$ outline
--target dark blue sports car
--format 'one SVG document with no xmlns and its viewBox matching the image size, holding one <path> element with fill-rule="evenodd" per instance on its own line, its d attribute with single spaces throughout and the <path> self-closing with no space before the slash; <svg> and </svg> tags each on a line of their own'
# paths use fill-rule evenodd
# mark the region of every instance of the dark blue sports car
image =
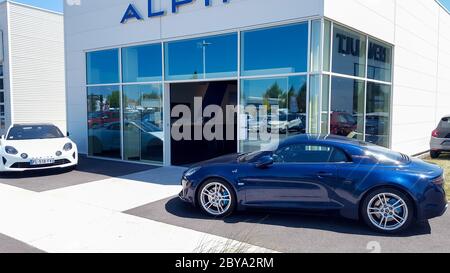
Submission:
<svg viewBox="0 0 450 273">
<path fill-rule="evenodd" d="M 237 209 L 256 208 L 315 210 L 336 210 L 344 217 L 355 219 L 363 218 L 368 225 L 378 231 L 389 233 L 399 232 L 408 228 L 414 221 L 429 219 L 443 215 L 447 207 L 443 170 L 439 167 L 378 146 L 355 140 L 334 136 L 299 135 L 288 139 L 271 149 L 265 151 L 221 157 L 201 164 L 186 171 L 182 179 L 183 190 L 180 194 L 180 198 L 199 207 L 207 214 L 216 217 L 227 216 Z"/>
</svg>

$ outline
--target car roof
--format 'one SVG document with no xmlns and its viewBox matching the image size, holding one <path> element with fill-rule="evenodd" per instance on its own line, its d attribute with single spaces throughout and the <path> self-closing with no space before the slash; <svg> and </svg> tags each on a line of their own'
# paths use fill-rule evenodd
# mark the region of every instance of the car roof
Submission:
<svg viewBox="0 0 450 273">
<path fill-rule="evenodd" d="M 22 123 L 20 124 L 13 124 L 12 127 L 28 126 L 55 126 L 54 124 L 48 123 Z"/>
</svg>

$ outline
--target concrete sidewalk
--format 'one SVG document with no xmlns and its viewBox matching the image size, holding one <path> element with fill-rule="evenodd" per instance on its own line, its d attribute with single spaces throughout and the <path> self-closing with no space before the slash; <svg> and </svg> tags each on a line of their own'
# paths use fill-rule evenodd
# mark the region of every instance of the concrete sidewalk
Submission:
<svg viewBox="0 0 450 273">
<path fill-rule="evenodd" d="M 173 179 L 185 169 L 168 168 L 152 173 L 156 170 L 150 170 L 124 177 L 107 179 L 40 193 L 6 185 L 0 183 L 0 233 L 46 252 L 183 252 L 210 251 L 214 249 L 221 251 L 220 247 L 247 252 L 265 252 L 269 250 L 221 237 L 122 213 L 124 211 L 146 203 L 157 201 L 177 194 L 182 188 L 178 185 L 163 185 L 176 183 Z M 150 183 L 145 177 L 152 177 L 156 175 L 167 178 L 157 183 Z M 172 179 L 167 180 L 168 176 L 164 176 L 164 170 L 172 175 Z"/>
</svg>

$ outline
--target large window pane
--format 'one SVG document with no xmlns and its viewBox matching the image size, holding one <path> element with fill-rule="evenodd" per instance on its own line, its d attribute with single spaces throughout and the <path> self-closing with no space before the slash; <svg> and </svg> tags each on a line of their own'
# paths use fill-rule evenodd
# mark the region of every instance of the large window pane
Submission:
<svg viewBox="0 0 450 273">
<path fill-rule="evenodd" d="M 366 47 L 366 37 L 357 33 L 335 25 L 333 37 L 333 61 L 332 70 L 336 73 L 345 74 L 354 76 L 365 77 Z"/>
<path fill-rule="evenodd" d="M 4 103 L 4 93 L 2 90 L 0 93 L 0 103 Z"/>
<path fill-rule="evenodd" d="M 121 158 L 121 136 L 120 109 L 120 91 L 119 86 L 106 86 L 102 87 L 88 87 L 88 117 L 89 151 L 89 155 L 96 156 L 114 158 Z"/>
<path fill-rule="evenodd" d="M 271 132 L 275 133 L 279 133 L 279 138 L 283 139 L 289 136 L 305 132 L 306 128 L 306 77 L 300 76 L 295 76 L 291 77 L 285 77 L 266 79 L 242 80 L 241 103 L 244 108 L 250 110 L 254 107 L 255 111 L 248 111 L 240 118 L 244 125 L 241 124 L 241 130 L 245 130 L 241 135 L 240 151 L 243 152 L 257 151 L 269 144 L 270 140 L 264 139 L 259 137 L 255 140 L 252 135 Z M 278 112 L 271 112 L 272 105 L 278 107 Z M 259 112 L 257 111 L 264 108 L 264 111 Z"/>
<path fill-rule="evenodd" d="M 112 50 L 107 50 L 87 53 L 87 84 L 98 84 L 119 83 L 119 54 L 118 49 L 110 49 Z"/>
<path fill-rule="evenodd" d="M 392 47 L 386 44 L 376 41 L 372 39 L 369 39 L 368 58 L 368 78 L 376 80 L 389 82 L 391 81 L 392 51 Z"/>
<path fill-rule="evenodd" d="M 4 74 L 3 69 L 3 65 L 0 65 L 0 77 L 3 77 L 3 72 Z"/>
<path fill-rule="evenodd" d="M 4 80 L 2 79 L 0 79 L 0 90 L 3 90 L 4 88 Z"/>
<path fill-rule="evenodd" d="M 132 47 L 122 49 L 122 64 L 123 82 L 129 83 L 130 82 L 143 82 L 162 81 L 162 55 L 161 44 L 156 44 L 154 45 L 148 45 Z"/>
<path fill-rule="evenodd" d="M 364 124 L 364 81 L 350 79 L 337 77 L 332 77 L 331 96 L 331 111 L 330 126 L 331 134 L 339 135 L 363 140 Z"/>
<path fill-rule="evenodd" d="M 308 44 L 308 23 L 301 24 L 291 25 L 260 30 L 248 31 L 242 33 L 242 56 L 241 60 L 242 64 L 242 75 L 246 76 L 276 74 L 307 72 Z"/>
<path fill-rule="evenodd" d="M 124 156 L 125 160 L 154 162 L 163 163 L 163 143 L 164 139 L 163 128 L 163 117 L 162 84 L 154 84 L 152 85 L 136 85 L 123 87 L 124 119 Z"/>
<path fill-rule="evenodd" d="M 366 136 L 366 141 L 385 147 L 389 147 L 390 141 L 390 117 L 391 95 L 391 86 L 369 82 L 367 84 L 367 91 Z"/>
<path fill-rule="evenodd" d="M 209 78 L 216 78 L 237 77 L 237 51 L 238 45 L 236 33 L 226 35 L 207 37 L 195 39 L 171 42 L 165 44 L 165 66 L 166 80 L 183 80 Z"/>
</svg>

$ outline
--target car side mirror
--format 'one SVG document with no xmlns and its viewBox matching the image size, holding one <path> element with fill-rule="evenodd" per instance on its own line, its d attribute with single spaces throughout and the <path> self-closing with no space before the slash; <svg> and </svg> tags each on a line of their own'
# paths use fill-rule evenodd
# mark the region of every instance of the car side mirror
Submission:
<svg viewBox="0 0 450 273">
<path fill-rule="evenodd" d="M 262 169 L 268 168 L 274 164 L 274 160 L 272 156 L 263 156 L 257 160 L 255 164 L 256 167 Z"/>
</svg>

